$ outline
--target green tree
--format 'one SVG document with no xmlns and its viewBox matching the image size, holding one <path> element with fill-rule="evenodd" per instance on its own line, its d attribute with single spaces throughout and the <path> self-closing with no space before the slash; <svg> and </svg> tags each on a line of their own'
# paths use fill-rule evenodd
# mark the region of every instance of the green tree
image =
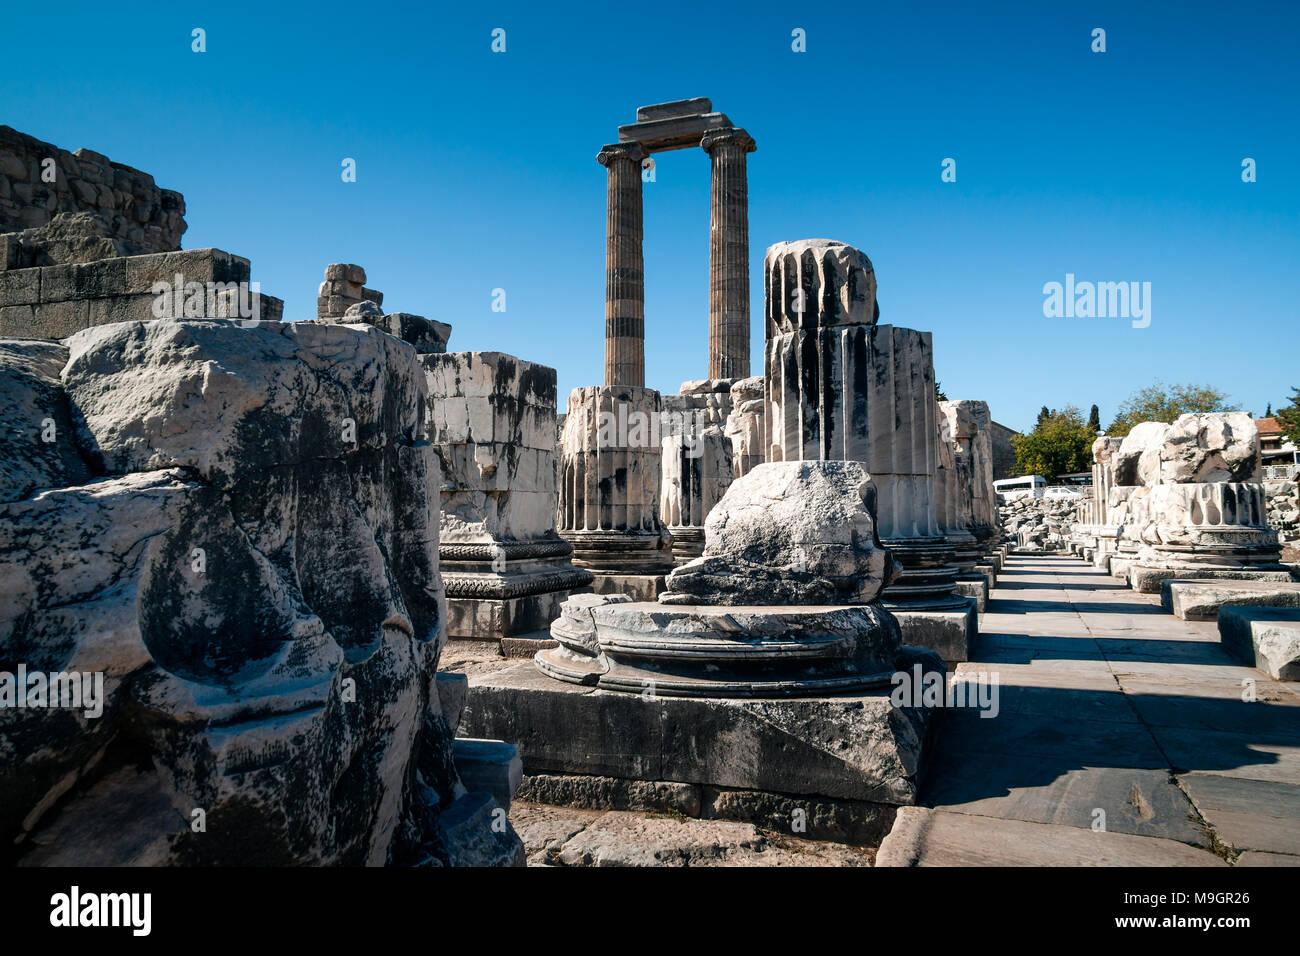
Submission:
<svg viewBox="0 0 1300 956">
<path fill-rule="evenodd" d="M 1095 437 L 1095 430 L 1089 428 L 1078 408 L 1068 406 L 1058 411 L 1049 411 L 1038 423 L 1032 432 L 1012 437 L 1018 473 L 1022 475 L 1040 474 L 1052 481 L 1057 475 L 1087 471 L 1092 467 L 1091 447 Z"/>
<path fill-rule="evenodd" d="M 937 379 L 935 385 L 936 399 L 939 401 L 947 401 L 947 398 L 942 389 L 941 384 Z"/>
<path fill-rule="evenodd" d="M 1169 386 L 1157 382 L 1134 393 L 1120 405 L 1115 419 L 1106 431 L 1109 436 L 1120 437 L 1127 435 L 1134 426 L 1145 421 L 1173 423 L 1180 415 L 1190 413 L 1235 411 L 1238 407 L 1230 404 L 1227 394 L 1209 385 L 1186 384 Z"/>
<path fill-rule="evenodd" d="M 1099 408 L 1096 404 L 1092 404 L 1087 427 L 1095 433 L 1101 431 L 1099 412 Z"/>
<path fill-rule="evenodd" d="M 1052 414 L 1051 410 L 1044 404 L 1039 412 L 1036 424 L 1036 427 L 1041 426 Z"/>
<path fill-rule="evenodd" d="M 1300 446 L 1300 388 L 1293 387 L 1289 406 L 1277 410 L 1274 416 L 1278 421 L 1283 430 L 1283 436 L 1285 440 Z"/>
</svg>

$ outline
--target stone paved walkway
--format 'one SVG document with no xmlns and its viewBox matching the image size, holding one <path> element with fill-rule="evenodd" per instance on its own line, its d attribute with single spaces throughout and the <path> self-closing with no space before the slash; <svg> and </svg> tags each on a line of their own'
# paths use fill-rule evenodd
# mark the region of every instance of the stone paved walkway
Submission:
<svg viewBox="0 0 1300 956">
<path fill-rule="evenodd" d="M 958 670 L 999 674 L 1000 714 L 989 720 L 969 710 L 949 710 L 922 797 L 925 808 L 906 808 L 879 852 L 876 865 L 1300 865 L 1300 684 L 1272 680 L 1261 671 L 1237 665 L 1221 648 L 1214 622 L 1182 622 L 1160 609 L 1158 595 L 1141 595 L 1073 556 L 1009 557 L 983 616 L 974 658 Z M 1104 832 L 1093 829 L 1104 812 Z"/>
</svg>

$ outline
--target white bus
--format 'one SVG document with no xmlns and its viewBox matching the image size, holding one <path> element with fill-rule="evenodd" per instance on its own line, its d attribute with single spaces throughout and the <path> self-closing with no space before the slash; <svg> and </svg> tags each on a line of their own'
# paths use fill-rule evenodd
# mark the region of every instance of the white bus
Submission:
<svg viewBox="0 0 1300 956">
<path fill-rule="evenodd" d="M 1009 502 L 1027 496 L 1038 498 L 1044 497 L 1047 481 L 1042 475 L 1030 475 L 1016 478 L 998 480 L 994 482 L 995 493 L 1004 501 Z"/>
</svg>

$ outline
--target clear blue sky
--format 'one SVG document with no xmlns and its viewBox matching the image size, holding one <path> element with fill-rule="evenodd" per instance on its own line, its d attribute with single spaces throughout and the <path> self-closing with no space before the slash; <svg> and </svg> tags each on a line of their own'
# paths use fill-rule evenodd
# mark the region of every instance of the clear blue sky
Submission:
<svg viewBox="0 0 1300 956">
<path fill-rule="evenodd" d="M 762 370 L 761 272 L 764 249 L 775 241 L 828 236 L 863 248 L 876 266 L 883 322 L 933 331 L 937 374 L 950 398 L 986 398 L 1000 422 L 1025 429 L 1041 405 L 1100 405 L 1104 424 L 1127 393 L 1152 381 L 1213 383 L 1257 415 L 1300 383 L 1300 108 L 1300 8 L 1295 4 L 1123 3 L 841 4 L 742 3 L 727 14 L 706 4 L 552 4 L 217 3 L 8 5 L 0 121 L 69 149 L 84 146 L 148 171 L 188 200 L 186 248 L 213 246 L 250 258 L 263 290 L 286 300 L 286 318 L 310 318 L 326 263 L 360 262 L 390 311 L 411 311 L 452 323 L 452 350 L 497 349 L 557 367 L 561 393 L 602 380 L 605 172 L 593 157 L 642 104 L 706 95 L 759 143 L 749 161 L 754 372 Z M 707 372 L 709 159 L 693 149 L 661 155 L 655 183 L 645 185 L 647 384 L 669 391 Z M 1136 330 L 1124 319 L 1044 319 L 1042 286 L 1070 272 L 1082 280 L 1152 282 L 1152 325 Z M 191 53 L 191 28 L 206 29 L 208 53 Z M 1258 161 L 1258 183 L 1241 183 L 1242 158 Z M 1090 52 L 1092 28 L 1107 29 L 1107 53 Z M 957 159 L 957 183 L 939 181 L 943 158 Z M 342 158 L 357 159 L 358 182 L 341 182 Z M 489 51 L 494 27 L 507 30 L 507 53 Z M 491 290 L 507 289 L 507 312 L 491 312 Z M 807 31 L 807 53 L 790 51 L 793 28 Z"/>
</svg>

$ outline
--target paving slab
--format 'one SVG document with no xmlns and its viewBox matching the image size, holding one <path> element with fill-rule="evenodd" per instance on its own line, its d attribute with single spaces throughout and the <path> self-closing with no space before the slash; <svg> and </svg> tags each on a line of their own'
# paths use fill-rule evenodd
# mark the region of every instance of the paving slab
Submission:
<svg viewBox="0 0 1300 956">
<path fill-rule="evenodd" d="M 971 659 L 957 667 L 958 673 L 998 675 L 997 717 L 983 719 L 970 709 L 946 712 L 917 808 L 902 808 L 876 865 L 1226 865 L 1227 861 L 1209 850 L 1217 836 L 1237 865 L 1291 865 L 1300 839 L 1300 686 L 1246 666 L 1223 646 L 1216 621 L 1179 619 L 1164 610 L 1157 596 L 1132 592 L 1103 572 L 1063 555 L 1010 556 L 988 601 Z M 1091 831 L 1095 809 L 1105 810 L 1106 833 Z M 1226 582 L 1234 586 L 1260 586 L 1260 582 Z"/>
<path fill-rule="evenodd" d="M 1227 866 L 1225 861 L 1211 852 L 1172 840 L 1107 831 L 978 816 L 919 807 L 902 807 L 892 832 L 884 839 L 875 860 L 878 867 L 947 866 Z"/>
<path fill-rule="evenodd" d="M 1237 850 L 1259 850 L 1300 856 L 1300 785 L 1227 777 L 1214 774 L 1189 774 L 1180 778 L 1180 782 L 1201 815 L 1213 828 L 1221 841 Z"/>
</svg>

